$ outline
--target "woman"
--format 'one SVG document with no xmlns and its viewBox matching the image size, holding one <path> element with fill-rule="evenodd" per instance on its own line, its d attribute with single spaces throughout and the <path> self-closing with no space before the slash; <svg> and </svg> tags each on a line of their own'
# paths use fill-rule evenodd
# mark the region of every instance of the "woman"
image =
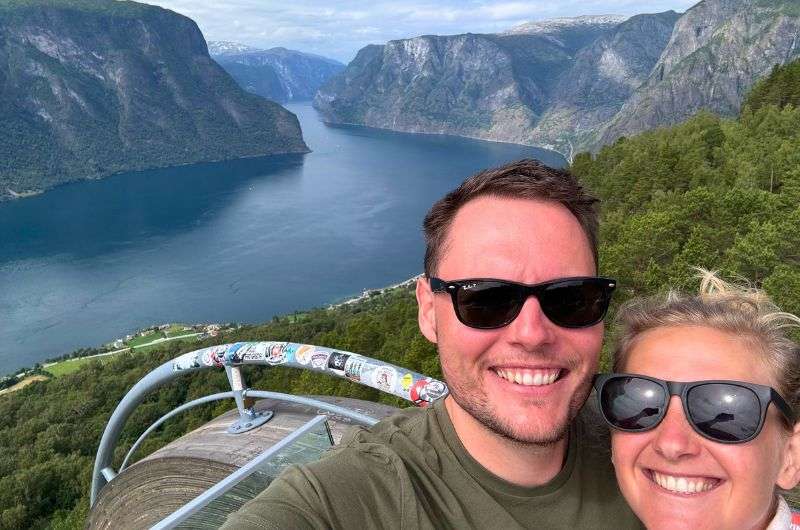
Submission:
<svg viewBox="0 0 800 530">
<path fill-rule="evenodd" d="M 792 528 L 792 513 L 779 491 L 794 488 L 800 480 L 800 425 L 794 420 L 800 409 L 800 348 L 786 336 L 786 329 L 800 325 L 800 318 L 780 311 L 761 291 L 734 287 L 705 271 L 699 296 L 669 295 L 665 298 L 633 301 L 622 308 L 618 317 L 621 325 L 612 374 L 600 374 L 594 381 L 603 417 L 612 427 L 612 458 L 621 491 L 642 522 L 651 530 L 663 528 L 784 530 Z"/>
</svg>

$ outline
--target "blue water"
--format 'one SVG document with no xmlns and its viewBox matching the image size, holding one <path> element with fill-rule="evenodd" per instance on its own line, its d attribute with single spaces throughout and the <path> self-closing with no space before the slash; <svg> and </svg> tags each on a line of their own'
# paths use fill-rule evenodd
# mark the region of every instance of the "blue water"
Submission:
<svg viewBox="0 0 800 530">
<path fill-rule="evenodd" d="M 364 128 L 325 126 L 308 103 L 287 106 L 299 117 L 306 142 L 313 151 L 308 155 L 268 157 L 123 174 L 99 181 L 87 181 L 63 186 L 42 195 L 0 205 L 0 373 L 6 373 L 82 347 L 99 345 L 148 325 L 169 322 L 263 322 L 278 314 L 324 305 L 373 288 L 399 282 L 421 272 L 423 251 L 421 221 L 431 203 L 475 171 L 525 157 L 534 157 L 552 165 L 564 165 L 562 156 L 541 149 L 443 136 L 402 134 Z"/>
</svg>

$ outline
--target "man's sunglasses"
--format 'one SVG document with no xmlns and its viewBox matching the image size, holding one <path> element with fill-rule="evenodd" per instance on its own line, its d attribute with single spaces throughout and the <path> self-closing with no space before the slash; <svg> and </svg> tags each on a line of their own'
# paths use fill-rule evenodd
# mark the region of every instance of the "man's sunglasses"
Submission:
<svg viewBox="0 0 800 530">
<path fill-rule="evenodd" d="M 558 279 L 531 285 L 496 279 L 469 279 L 450 281 L 430 277 L 430 285 L 433 292 L 449 292 L 458 320 L 467 326 L 480 329 L 492 329 L 506 326 L 516 318 L 529 295 L 536 297 L 545 316 L 556 325 L 567 328 L 582 328 L 597 324 L 602 320 L 608 308 L 616 283 L 613 279 L 598 277 L 579 277 Z"/>
<path fill-rule="evenodd" d="M 711 381 L 681 382 L 667 381 L 635 374 L 598 374 L 594 379 L 600 409 L 605 420 L 612 428 L 628 432 L 641 432 L 655 428 L 665 417 L 671 396 L 680 396 L 685 417 L 694 430 L 703 437 L 716 442 L 728 444 L 744 443 L 754 439 L 762 430 L 769 404 L 773 402 L 791 427 L 796 422 L 791 406 L 771 387 L 744 382 L 715 380 Z"/>
</svg>

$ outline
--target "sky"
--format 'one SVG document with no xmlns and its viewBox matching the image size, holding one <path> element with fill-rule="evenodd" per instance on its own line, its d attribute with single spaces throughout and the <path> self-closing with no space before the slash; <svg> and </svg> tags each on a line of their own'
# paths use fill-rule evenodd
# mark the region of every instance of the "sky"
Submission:
<svg viewBox="0 0 800 530">
<path fill-rule="evenodd" d="M 170 9 L 193 19 L 199 26 L 207 41 L 220 40 L 236 42 L 258 48 L 283 47 L 318 54 L 348 63 L 359 49 L 369 44 L 382 44 L 390 40 L 408 38 L 426 34 L 490 33 L 503 31 L 524 22 L 583 15 L 631 15 L 672 10 L 683 12 L 699 0 L 530 0 L 526 1 L 480 0 L 344 0 L 340 1 L 320 0 L 142 0 L 147 3 Z"/>
</svg>

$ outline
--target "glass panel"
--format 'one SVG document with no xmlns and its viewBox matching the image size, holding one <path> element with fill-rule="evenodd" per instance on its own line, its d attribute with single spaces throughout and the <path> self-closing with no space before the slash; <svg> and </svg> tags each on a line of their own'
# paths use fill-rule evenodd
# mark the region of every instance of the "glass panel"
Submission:
<svg viewBox="0 0 800 530">
<path fill-rule="evenodd" d="M 323 453 L 334 445 L 325 416 L 318 416 L 280 442 L 257 457 L 253 461 L 234 473 L 170 516 L 171 521 L 164 528 L 207 529 L 217 529 L 224 523 L 228 515 L 234 512 L 265 489 L 288 465 L 308 463 L 319 459 Z M 211 492 L 218 489 L 217 495 Z M 166 519 L 156 527 L 165 523 Z"/>
</svg>

